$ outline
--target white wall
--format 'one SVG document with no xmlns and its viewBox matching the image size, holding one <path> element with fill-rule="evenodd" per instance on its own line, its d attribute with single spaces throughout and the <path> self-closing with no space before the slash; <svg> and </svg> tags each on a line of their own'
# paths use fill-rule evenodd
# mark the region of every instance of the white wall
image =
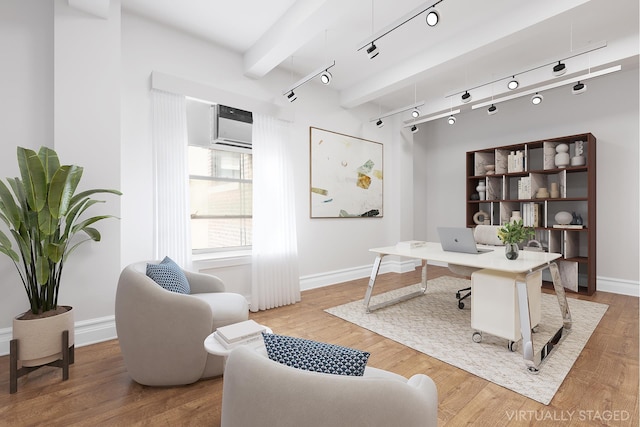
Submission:
<svg viewBox="0 0 640 427">
<path fill-rule="evenodd" d="M 0 1 L 0 44 L 3 55 L 3 78 L 0 83 L 4 95 L 0 101 L 1 138 L 0 163 L 2 177 L 18 175 L 15 152 L 18 144 L 35 150 L 44 145 L 57 150 L 62 163 L 81 165 L 85 168 L 79 191 L 89 188 L 120 188 L 120 1 L 110 1 L 109 19 L 100 19 L 69 7 L 66 0 L 49 1 Z M 83 343 L 113 337 L 113 326 L 100 324 L 100 318 L 112 318 L 116 284 L 120 268 L 120 222 L 112 218 L 96 224 L 102 235 L 102 241 L 85 243 L 65 264 L 60 291 L 60 303 L 74 307 L 77 330 L 92 329 Z M 7 353 L 12 318 L 28 309 L 28 301 L 18 275 L 9 259 L 3 256 L 0 260 L 0 273 L 4 279 L 0 303 L 0 354 Z M 105 214 L 120 215 L 120 203 L 118 196 L 100 195 L 95 199 L 106 200 L 106 204 L 94 205 L 88 213 L 95 215 Z"/>
<path fill-rule="evenodd" d="M 16 158 L 16 147 L 20 146 L 36 150 L 43 145 L 53 148 L 53 3 L 36 0 L 0 2 L 0 51 L 3 55 L 0 91 L 3 95 L 0 101 L 0 178 L 15 177 L 19 174 Z M 0 258 L 0 276 L 2 280 L 0 287 L 0 331 L 9 326 L 14 316 L 27 310 L 29 306 L 26 295 L 14 266 L 3 254 Z M 5 232 L 4 223 L 0 222 Z"/>
<path fill-rule="evenodd" d="M 311 287 L 346 278 L 363 277 L 373 260 L 368 248 L 394 243 L 398 239 L 401 229 L 408 239 L 412 234 L 411 183 L 411 141 L 399 136 L 400 122 L 390 123 L 380 130 L 368 121 L 375 112 L 368 109 L 345 110 L 339 107 L 338 95 L 328 87 L 311 82 L 298 90 L 299 99 L 290 105 L 281 95 L 281 90 L 291 82 L 291 75 L 274 71 L 258 82 L 242 76 L 242 61 L 240 57 L 225 50 L 133 15 L 124 13 L 122 17 L 122 54 L 123 60 L 122 113 L 123 220 L 122 265 L 152 257 L 153 178 L 152 174 L 149 109 L 149 77 L 154 71 L 197 83 L 189 88 L 190 95 L 214 102 L 222 102 L 215 95 L 228 96 L 228 92 L 237 93 L 237 99 L 228 105 L 244 109 L 248 98 L 280 107 L 280 115 L 292 121 L 291 155 L 293 159 L 300 265 L 303 287 Z M 385 159 L 384 218 L 338 219 L 309 219 L 309 129 L 310 125 L 383 143 Z M 234 291 L 249 294 L 249 266 L 241 261 L 197 263 L 203 271 L 220 275 Z M 401 176 L 410 181 L 407 185 L 400 184 Z M 197 95 L 199 86 L 202 94 Z"/>
<path fill-rule="evenodd" d="M 638 226 L 639 180 L 638 168 L 639 150 L 638 64 L 616 73 L 587 81 L 588 91 L 579 95 L 571 95 L 570 86 L 557 88 L 544 94 L 544 103 L 534 107 L 526 97 L 498 104 L 499 112 L 492 116 L 487 115 L 486 109 L 465 112 L 459 115 L 455 125 L 449 126 L 444 119 L 423 125 L 415 137 L 414 167 L 416 171 L 415 196 L 419 202 L 415 215 L 416 237 L 427 240 L 437 240 L 436 227 L 440 225 L 458 226 L 465 224 L 465 153 L 472 150 L 589 132 L 597 138 L 597 260 L 598 290 L 638 292 L 639 230 Z"/>
</svg>

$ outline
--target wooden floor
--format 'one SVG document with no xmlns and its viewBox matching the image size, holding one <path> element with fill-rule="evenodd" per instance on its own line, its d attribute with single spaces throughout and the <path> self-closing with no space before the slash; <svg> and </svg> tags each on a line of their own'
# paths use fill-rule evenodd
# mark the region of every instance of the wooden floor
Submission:
<svg viewBox="0 0 640 427">
<path fill-rule="evenodd" d="M 638 426 L 639 367 L 639 313 L 638 298 L 600 292 L 584 299 L 609 304 L 609 309 L 550 404 L 546 406 L 383 337 L 325 313 L 324 309 L 363 298 L 368 279 L 362 279 L 303 292 L 301 303 L 250 315 L 256 321 L 269 325 L 275 332 L 360 348 L 371 352 L 369 364 L 407 376 L 422 372 L 432 377 L 437 385 L 439 396 L 439 426 L 519 426 L 528 425 L 551 426 Z M 152 388 L 138 385 L 130 379 L 124 366 L 117 340 L 75 349 L 75 363 L 70 370 L 70 379 L 62 383 L 59 369 L 45 367 L 19 379 L 18 393 L 9 394 L 9 356 L 0 357 L 0 426 L 128 426 L 137 425 L 160 426 L 219 426 L 222 391 L 222 378 L 208 379 L 189 386 L 166 388 Z M 417 272 L 381 275 L 376 286 L 376 293 L 419 282 L 421 275 Z M 429 266 L 428 278 L 450 274 L 448 269 Z"/>
</svg>

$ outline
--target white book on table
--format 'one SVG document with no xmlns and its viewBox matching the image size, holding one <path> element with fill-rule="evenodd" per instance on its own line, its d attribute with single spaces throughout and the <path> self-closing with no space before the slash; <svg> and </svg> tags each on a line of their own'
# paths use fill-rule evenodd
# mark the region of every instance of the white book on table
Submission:
<svg viewBox="0 0 640 427">
<path fill-rule="evenodd" d="M 253 337 L 260 336 L 262 332 L 266 331 L 266 328 L 253 320 L 249 320 L 241 322 L 221 327 L 216 330 L 218 336 L 224 341 L 230 344 L 246 340 Z"/>
<path fill-rule="evenodd" d="M 262 340 L 262 334 L 258 333 L 250 336 L 244 339 L 230 343 L 223 338 L 216 332 L 214 336 L 220 344 L 227 349 L 232 349 L 238 346 L 248 344 Z"/>
<path fill-rule="evenodd" d="M 411 240 L 409 241 L 401 241 L 396 244 L 396 248 L 401 249 L 411 249 L 423 246 L 427 243 L 424 241 Z"/>
</svg>

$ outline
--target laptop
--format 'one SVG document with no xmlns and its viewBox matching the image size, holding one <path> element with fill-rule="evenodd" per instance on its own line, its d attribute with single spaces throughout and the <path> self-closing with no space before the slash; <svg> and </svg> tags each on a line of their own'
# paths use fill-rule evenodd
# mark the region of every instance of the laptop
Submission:
<svg viewBox="0 0 640 427">
<path fill-rule="evenodd" d="M 462 227 L 438 227 L 438 232 L 442 248 L 445 251 L 465 253 L 476 254 L 490 252 L 493 250 L 487 249 L 478 249 L 474 237 L 472 228 Z"/>
</svg>

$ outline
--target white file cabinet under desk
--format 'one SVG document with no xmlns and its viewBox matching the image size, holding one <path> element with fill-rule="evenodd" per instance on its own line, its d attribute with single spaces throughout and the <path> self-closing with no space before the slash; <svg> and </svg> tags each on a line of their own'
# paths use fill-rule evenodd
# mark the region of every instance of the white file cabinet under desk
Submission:
<svg viewBox="0 0 640 427">
<path fill-rule="evenodd" d="M 485 269 L 472 272 L 471 281 L 471 325 L 473 329 L 509 340 L 508 348 L 513 352 L 516 348 L 515 343 L 522 338 L 518 304 L 516 274 Z M 534 328 L 539 324 L 541 317 L 541 296 L 542 272 L 538 271 L 529 275 L 527 279 L 527 289 L 531 324 Z M 472 337 L 475 342 L 480 342 L 482 337 L 477 331 Z"/>
</svg>

